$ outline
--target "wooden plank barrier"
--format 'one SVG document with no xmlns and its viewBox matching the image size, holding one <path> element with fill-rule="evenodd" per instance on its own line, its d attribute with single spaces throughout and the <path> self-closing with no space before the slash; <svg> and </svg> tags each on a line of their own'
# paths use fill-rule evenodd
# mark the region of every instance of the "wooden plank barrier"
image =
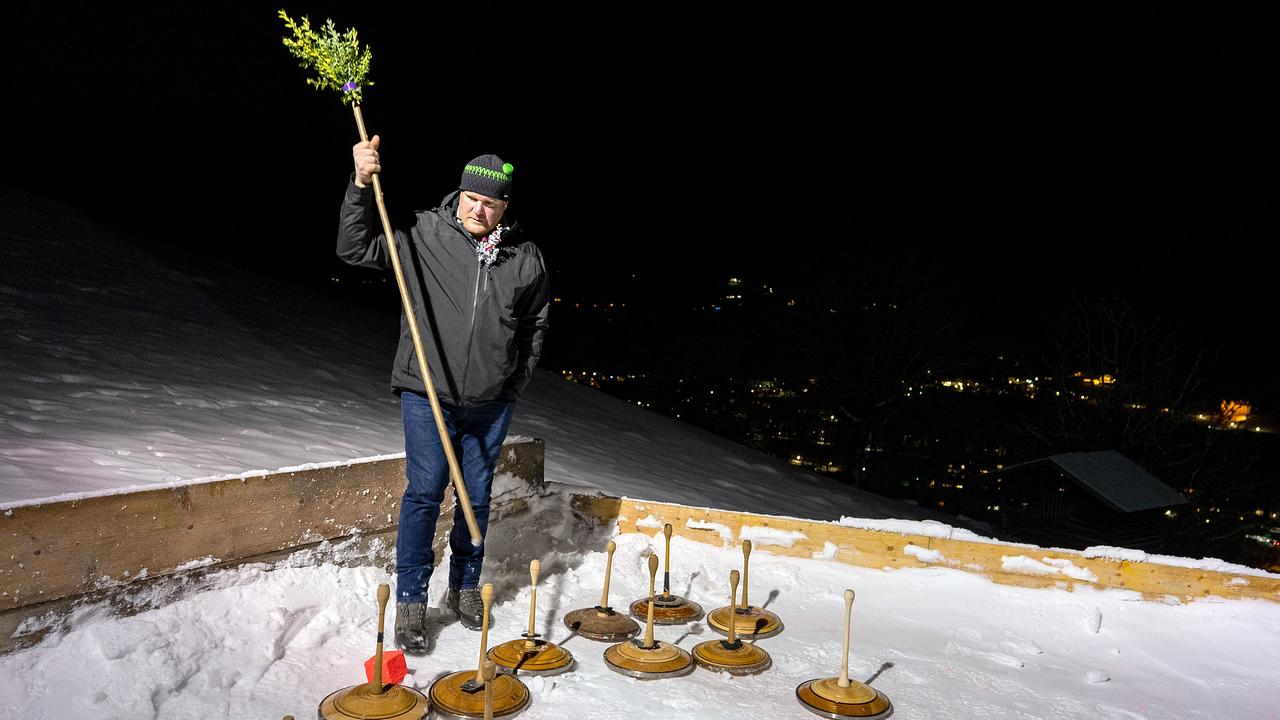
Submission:
<svg viewBox="0 0 1280 720">
<path fill-rule="evenodd" d="M 1248 598 L 1280 602 L 1280 575 L 1239 574 L 1220 570 L 1175 566 L 1152 561 L 1137 561 L 1085 556 L 1079 551 L 906 533 L 852 527 L 835 523 L 703 508 L 623 498 L 576 497 L 576 510 L 604 522 L 616 518 L 619 532 L 653 532 L 670 522 L 677 535 L 713 545 L 738 545 L 745 534 L 759 550 L 796 557 L 825 557 L 854 566 L 885 569 L 937 566 L 983 575 L 996 583 L 1028 587 L 1074 589 L 1081 586 L 1125 589 L 1140 593 L 1144 599 L 1176 599 L 1181 602 L 1203 597 Z"/>
<path fill-rule="evenodd" d="M 46 613 L 64 614 L 80 598 L 96 598 L 176 574 L 275 558 L 326 541 L 355 537 L 379 538 L 393 544 L 404 481 L 404 459 L 398 458 L 13 507 L 0 512 L 0 653 L 17 646 L 17 629 L 26 621 Z M 669 522 L 680 536 L 719 546 L 738 545 L 745 535 L 762 551 L 797 557 L 821 557 L 855 566 L 884 569 L 936 566 L 979 574 L 997 583 L 1037 588 L 1116 588 L 1134 591 L 1149 599 L 1248 598 L 1280 602 L 1280 576 L 1086 556 L 1077 551 L 854 527 L 836 523 L 713 509 L 568 491 L 563 486 L 555 493 L 568 497 L 569 510 L 603 530 L 616 521 L 617 531 L 654 533 Z M 543 442 L 534 440 L 508 443 L 496 470 L 545 489 Z M 497 521 L 529 510 L 528 497 L 514 493 L 494 500 L 490 516 Z M 442 550 L 452 523 L 452 492 L 448 493 L 434 543 Z"/>
<path fill-rule="evenodd" d="M 282 551 L 358 534 L 373 534 L 394 530 L 398 522 L 399 503 L 405 484 L 403 457 L 344 465 L 223 480 L 14 507 L 0 513 L 0 613 L 172 573 L 206 557 L 209 564 L 230 565 Z M 543 482 L 543 444 L 541 440 L 507 443 L 496 470 L 530 482 Z M 437 528 L 437 543 L 451 528 L 453 494 L 450 490 L 442 507 L 442 521 Z"/>
</svg>

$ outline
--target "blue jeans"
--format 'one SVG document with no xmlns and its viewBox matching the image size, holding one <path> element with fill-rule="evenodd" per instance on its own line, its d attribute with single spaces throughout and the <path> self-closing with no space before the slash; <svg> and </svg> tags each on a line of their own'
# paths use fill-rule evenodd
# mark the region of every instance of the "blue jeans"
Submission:
<svg viewBox="0 0 1280 720">
<path fill-rule="evenodd" d="M 397 537 L 397 602 L 425 602 L 435 559 L 432 547 L 440 505 L 450 481 L 448 466 L 428 397 L 407 390 L 400 393 L 405 437 L 407 486 L 402 499 Z M 468 407 L 440 403 L 445 422 L 481 534 L 487 533 L 493 471 L 499 457 L 511 418 L 514 401 L 503 399 Z M 450 536 L 451 555 L 449 581 L 451 588 L 470 588 L 478 585 L 483 562 L 484 546 L 472 546 L 461 503 L 455 509 L 453 526 Z"/>
</svg>

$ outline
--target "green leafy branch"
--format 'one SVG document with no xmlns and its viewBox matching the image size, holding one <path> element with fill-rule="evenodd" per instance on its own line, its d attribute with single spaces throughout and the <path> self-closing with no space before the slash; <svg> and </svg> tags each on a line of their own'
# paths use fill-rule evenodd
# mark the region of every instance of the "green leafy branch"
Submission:
<svg viewBox="0 0 1280 720">
<path fill-rule="evenodd" d="M 344 33 L 338 33 L 332 19 L 327 19 L 320 33 L 313 30 L 308 17 L 303 16 L 299 25 L 282 8 L 277 15 L 284 20 L 287 29 L 293 31 L 293 37 L 284 37 L 283 42 L 290 54 L 299 60 L 300 67 L 316 72 L 316 78 L 308 78 L 305 82 L 319 90 L 334 90 L 342 93 L 344 104 L 360 104 L 363 87 L 375 84 L 367 79 L 372 52 L 367 45 L 362 51 L 358 42 L 357 31 L 353 28 Z"/>
</svg>

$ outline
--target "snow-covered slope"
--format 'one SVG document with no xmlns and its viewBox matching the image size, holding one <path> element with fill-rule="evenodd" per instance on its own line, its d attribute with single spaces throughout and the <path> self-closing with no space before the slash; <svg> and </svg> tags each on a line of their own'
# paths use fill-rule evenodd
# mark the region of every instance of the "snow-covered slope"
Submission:
<svg viewBox="0 0 1280 720">
<path fill-rule="evenodd" d="M 397 401 L 387 392 L 385 370 L 374 374 L 363 370 L 387 358 L 395 340 L 371 325 L 369 316 L 299 292 L 268 295 L 256 286 L 258 279 L 211 265 L 204 273 L 186 276 L 69 210 L 44 200 L 0 193 L 0 265 L 6 269 L 0 279 L 0 344 L 0 502 L 239 472 L 321 460 L 347 459 L 396 449 Z"/>
<path fill-rule="evenodd" d="M 74 493 L 106 491 L 148 483 L 185 481 L 403 452 L 399 400 L 389 392 L 389 370 L 398 331 L 395 317 L 270 282 L 218 263 L 177 270 L 66 208 L 45 200 L 8 191 L 0 194 L 0 267 L 0 344 L 0 505 Z M 925 518 L 934 516 L 913 506 L 844 487 L 711 434 L 540 371 L 517 409 L 511 433 L 547 440 L 547 479 L 593 487 L 614 495 L 824 519 L 848 516 Z"/>
</svg>

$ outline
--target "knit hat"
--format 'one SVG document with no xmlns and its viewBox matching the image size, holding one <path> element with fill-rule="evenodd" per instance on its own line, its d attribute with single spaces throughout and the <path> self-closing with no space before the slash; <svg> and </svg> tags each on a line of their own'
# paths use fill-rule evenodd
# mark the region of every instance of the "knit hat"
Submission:
<svg viewBox="0 0 1280 720">
<path fill-rule="evenodd" d="M 497 155 L 488 154 L 475 157 L 464 167 L 460 184 L 460 190 L 473 192 L 493 198 L 505 200 L 509 199 L 512 179 L 513 165 L 503 162 Z"/>
</svg>

